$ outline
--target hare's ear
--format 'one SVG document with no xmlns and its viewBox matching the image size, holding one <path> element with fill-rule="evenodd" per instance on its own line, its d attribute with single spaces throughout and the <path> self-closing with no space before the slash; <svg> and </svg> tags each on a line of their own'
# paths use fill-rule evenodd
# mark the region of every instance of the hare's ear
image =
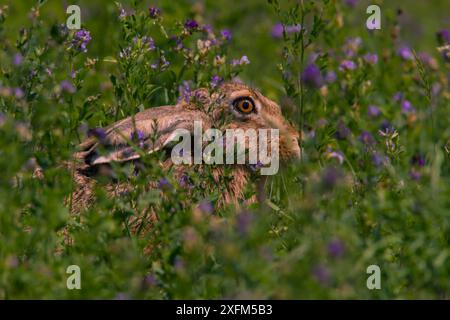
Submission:
<svg viewBox="0 0 450 320">
<path fill-rule="evenodd" d="M 96 165 L 114 162 L 124 162 L 134 160 L 140 158 L 140 153 L 136 151 L 136 146 L 145 152 L 151 153 L 161 149 L 177 138 L 177 129 L 189 130 L 192 134 L 194 130 L 194 121 L 202 121 L 203 130 L 211 127 L 211 122 L 209 118 L 205 113 L 198 110 L 190 110 L 178 105 L 175 106 L 165 106 L 148 109 L 108 126 L 104 130 L 100 129 L 94 132 L 95 136 L 89 138 L 79 145 L 80 151 L 75 154 L 75 157 L 82 160 L 89 165 Z"/>
</svg>

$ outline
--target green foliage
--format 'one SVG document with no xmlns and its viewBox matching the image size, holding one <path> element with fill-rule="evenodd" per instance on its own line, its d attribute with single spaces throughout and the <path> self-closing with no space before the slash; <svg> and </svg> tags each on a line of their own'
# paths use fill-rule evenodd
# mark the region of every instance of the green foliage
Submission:
<svg viewBox="0 0 450 320">
<path fill-rule="evenodd" d="M 189 298 L 362 298 L 448 298 L 450 290 L 450 128 L 449 124 L 448 61 L 429 40 L 437 30 L 424 29 L 425 35 L 416 39 L 407 58 L 398 53 L 414 32 L 386 3 L 382 30 L 369 32 L 364 28 L 365 10 L 361 4 L 353 8 L 340 1 L 244 1 L 232 7 L 228 0 L 200 3 L 160 1 L 161 14 L 152 16 L 143 1 L 124 1 L 118 5 L 108 1 L 80 1 L 83 29 L 90 31 L 91 41 L 64 27 L 65 8 L 55 2 L 38 1 L 33 9 L 16 0 L 0 8 L 0 299 L 29 298 L 153 298 L 164 299 Z M 215 82 L 238 78 L 259 88 L 262 93 L 280 102 L 284 113 L 301 131 L 302 161 L 282 165 L 281 171 L 266 182 L 267 202 L 239 208 L 227 207 L 210 212 L 209 205 L 218 198 L 227 178 L 214 190 L 204 190 L 205 181 L 213 181 L 209 171 L 190 173 L 186 180 L 191 190 L 158 167 L 159 155 L 145 155 L 143 172 L 135 177 L 126 166 L 114 168 L 119 180 L 129 179 L 135 190 L 112 200 L 101 187 L 96 189 L 97 203 L 80 214 L 70 214 L 71 172 L 61 165 L 69 160 L 89 129 L 105 126 L 146 108 L 173 103 L 199 86 L 214 90 Z M 382 290 L 368 290 L 366 268 L 373 264 L 381 266 Z M 66 289 L 67 266 L 80 265 L 82 290 Z M 151 207 L 157 216 L 147 232 L 131 233 L 137 211 L 150 221 Z M 147 182 L 164 183 L 164 187 L 148 190 Z M 220 33 L 221 28 L 231 30 L 232 40 Z M 449 12 L 448 3 L 444 2 L 436 10 Z M 436 12 L 430 11 L 423 19 L 434 20 Z M 402 9 L 417 14 L 411 3 Z M 39 166 L 44 173 L 42 178 L 35 177 Z M 256 191 L 249 185 L 249 198 Z M 376 62 L 367 54 L 378 54 Z M 271 27 L 281 22 L 277 32 Z M 87 52 L 80 46 L 85 41 Z"/>
</svg>

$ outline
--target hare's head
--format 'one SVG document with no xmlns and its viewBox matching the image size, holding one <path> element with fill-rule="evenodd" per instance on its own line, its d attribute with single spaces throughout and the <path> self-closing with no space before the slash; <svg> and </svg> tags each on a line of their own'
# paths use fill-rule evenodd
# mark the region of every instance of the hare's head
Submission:
<svg viewBox="0 0 450 320">
<path fill-rule="evenodd" d="M 77 154 L 78 158 L 82 158 L 87 165 L 94 165 L 108 163 L 113 161 L 120 162 L 134 160 L 140 157 L 141 152 L 136 152 L 136 147 L 132 142 L 138 142 L 140 148 L 149 153 L 170 146 L 175 137 L 177 129 L 182 129 L 194 135 L 194 121 L 202 121 L 203 130 L 214 128 L 223 132 L 229 129 L 241 129 L 245 131 L 249 129 L 279 129 L 279 155 L 282 161 L 299 157 L 300 153 L 298 142 L 299 135 L 297 131 L 282 115 L 280 107 L 274 102 L 264 96 L 259 92 L 245 85 L 236 83 L 226 83 L 212 93 L 204 88 L 199 89 L 194 92 L 190 101 L 181 100 L 175 105 L 150 108 L 113 124 L 103 129 L 98 129 L 92 133 L 93 136 L 80 145 L 81 151 Z M 252 152 L 252 147 L 247 145 L 247 151 Z M 104 148 L 98 148 L 101 144 Z"/>
</svg>

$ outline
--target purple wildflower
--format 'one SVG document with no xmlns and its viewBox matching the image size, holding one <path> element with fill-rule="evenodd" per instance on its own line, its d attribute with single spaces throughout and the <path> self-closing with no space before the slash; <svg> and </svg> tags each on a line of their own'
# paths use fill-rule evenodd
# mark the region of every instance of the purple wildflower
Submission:
<svg viewBox="0 0 450 320">
<path fill-rule="evenodd" d="M 191 19 L 187 19 L 184 25 L 185 29 L 191 33 L 199 27 L 198 23 L 195 20 Z"/>
<path fill-rule="evenodd" d="M 184 81 L 179 87 L 179 98 L 180 100 L 184 100 L 185 102 L 189 102 L 191 98 L 192 94 L 190 83 L 188 81 Z"/>
<path fill-rule="evenodd" d="M 178 183 L 179 181 L 179 185 L 183 188 L 192 188 L 193 186 L 193 185 L 189 183 L 189 176 L 185 174 L 180 177 Z M 182 156 L 181 154 L 180 156 Z"/>
<path fill-rule="evenodd" d="M 421 173 L 417 170 L 413 168 L 410 171 L 410 175 L 411 179 L 416 180 L 414 181 L 419 181 L 421 178 Z"/>
<path fill-rule="evenodd" d="M 282 37 L 283 35 L 283 27 L 282 23 L 277 23 L 272 27 L 271 34 L 273 38 L 278 39 Z"/>
<path fill-rule="evenodd" d="M 250 164 L 249 166 L 252 171 L 255 172 L 261 169 L 263 166 L 262 162 L 261 162 L 258 160 L 256 164 Z"/>
<path fill-rule="evenodd" d="M 155 19 L 157 19 L 161 14 L 161 10 L 159 8 L 155 7 L 150 7 L 149 10 L 149 14 L 150 18 Z"/>
<path fill-rule="evenodd" d="M 223 29 L 221 32 L 221 36 L 227 41 L 231 41 L 232 37 L 232 35 L 231 31 L 227 29 Z"/>
<path fill-rule="evenodd" d="M 248 231 L 253 220 L 253 216 L 250 212 L 246 211 L 239 213 L 236 217 L 236 226 L 237 230 L 241 235 L 245 235 Z"/>
<path fill-rule="evenodd" d="M 415 57 L 414 56 L 411 49 L 410 48 L 406 46 L 402 46 L 397 50 L 397 54 L 404 60 L 411 60 Z"/>
<path fill-rule="evenodd" d="M 331 277 L 329 269 L 324 265 L 320 264 L 318 265 L 316 265 L 313 269 L 313 275 L 316 280 L 321 284 L 323 285 L 327 285 L 329 282 Z"/>
<path fill-rule="evenodd" d="M 212 34 L 214 33 L 213 31 L 213 27 L 211 25 L 207 24 L 205 24 L 202 29 L 204 29 L 202 30 L 208 34 Z"/>
<path fill-rule="evenodd" d="M 230 64 L 233 66 L 238 66 L 243 65 L 250 64 L 250 61 L 246 55 L 242 56 L 239 60 L 235 59 L 232 60 Z"/>
<path fill-rule="evenodd" d="M 338 164 L 342 164 L 344 160 L 344 156 L 342 152 L 338 151 L 331 151 L 327 153 L 327 158 L 335 159 L 340 163 Z"/>
<path fill-rule="evenodd" d="M 368 108 L 368 115 L 370 118 L 374 118 L 378 117 L 381 113 L 380 109 L 377 106 L 373 105 L 369 105 Z"/>
<path fill-rule="evenodd" d="M 302 29 L 301 25 L 299 24 L 295 24 L 297 25 L 290 25 L 286 27 L 286 31 L 288 34 L 295 33 L 300 33 Z"/>
<path fill-rule="evenodd" d="M 98 127 L 96 128 L 95 128 L 88 130 L 88 137 L 90 137 L 92 136 L 97 138 L 98 140 L 103 141 L 105 140 L 107 135 L 104 129 L 99 127 Z"/>
<path fill-rule="evenodd" d="M 339 68 L 339 70 L 342 71 L 348 70 L 352 70 L 356 69 L 356 63 L 351 60 L 344 60 L 340 63 Z"/>
<path fill-rule="evenodd" d="M 342 256 L 345 252 L 345 246 L 344 242 L 339 239 L 333 239 L 328 243 L 327 248 L 328 253 L 333 257 L 337 258 Z"/>
<path fill-rule="evenodd" d="M 20 87 L 16 87 L 15 89 L 14 87 L 14 93 L 15 97 L 20 99 L 21 98 L 24 96 L 24 92 Z"/>
<path fill-rule="evenodd" d="M 337 184 L 341 177 L 341 172 L 335 167 L 328 167 L 323 171 L 322 176 L 322 186 L 326 189 L 330 190 L 334 188 Z"/>
<path fill-rule="evenodd" d="M 306 66 L 301 76 L 301 80 L 307 85 L 313 88 L 320 88 L 323 84 L 323 78 L 321 74 L 321 72 L 317 65 L 313 64 L 308 64 L 310 65 Z"/>
<path fill-rule="evenodd" d="M 360 134 L 359 139 L 362 142 L 366 145 L 370 145 L 374 144 L 375 141 L 372 135 L 367 131 L 364 131 Z"/>
<path fill-rule="evenodd" d="M 353 38 L 348 38 L 345 43 L 343 47 L 343 50 L 346 57 L 351 58 L 355 56 L 359 49 L 362 43 L 362 39 L 360 37 L 357 37 Z"/>
<path fill-rule="evenodd" d="M 415 112 L 415 110 L 412 104 L 409 100 L 403 100 L 401 104 L 402 113 L 404 114 L 408 114 L 412 112 Z"/>
<path fill-rule="evenodd" d="M 325 75 L 325 81 L 330 84 L 335 82 L 337 78 L 337 76 L 335 72 L 333 71 L 328 71 Z"/>
<path fill-rule="evenodd" d="M 240 60 L 240 62 L 239 60 L 240 65 L 245 65 L 250 64 L 250 61 L 246 55 L 243 55 Z"/>
<path fill-rule="evenodd" d="M 355 7 L 357 3 L 358 0 L 344 0 L 344 2 L 347 6 L 351 7 Z"/>
<path fill-rule="evenodd" d="M 157 278 L 152 274 L 150 274 L 145 277 L 144 281 L 147 286 L 157 286 L 158 284 Z"/>
<path fill-rule="evenodd" d="M 369 64 L 373 64 L 371 65 L 377 64 L 378 60 L 378 55 L 374 53 L 366 53 L 368 54 L 364 55 L 364 61 Z"/>
<path fill-rule="evenodd" d="M 86 47 L 87 45 L 92 39 L 90 35 L 90 32 L 84 29 L 80 29 L 80 30 L 76 32 L 72 40 L 70 47 L 75 49 L 81 52 L 87 52 L 87 48 Z"/>
<path fill-rule="evenodd" d="M 379 154 L 378 153 L 374 153 L 372 156 L 372 160 L 373 164 L 377 167 L 381 167 L 379 166 L 383 165 L 384 161 L 383 157 Z"/>
<path fill-rule="evenodd" d="M 399 102 L 403 100 L 403 96 L 404 96 L 402 92 L 396 92 L 393 97 L 393 99 L 395 102 Z"/>
<path fill-rule="evenodd" d="M 271 32 L 272 37 L 276 39 L 279 39 L 283 37 L 283 28 L 284 28 L 282 23 L 278 23 L 274 25 L 273 26 Z M 300 33 L 302 29 L 302 27 L 300 24 L 297 24 L 293 25 L 285 26 L 285 30 L 284 31 L 288 34 L 296 33 Z"/>
<path fill-rule="evenodd" d="M 349 136 L 351 132 L 349 128 L 341 121 L 339 121 L 336 128 L 335 137 L 339 140 L 345 140 Z"/>
<path fill-rule="evenodd" d="M 138 143 L 141 148 L 144 146 L 145 135 L 144 132 L 138 129 L 135 130 L 137 131 L 132 132 L 130 136 L 131 141 L 135 142 L 133 143 Z"/>
<path fill-rule="evenodd" d="M 124 8 L 121 8 L 119 14 L 119 18 L 122 19 L 126 17 L 127 15 L 127 14 Z"/>
<path fill-rule="evenodd" d="M 129 298 L 127 294 L 121 292 L 117 294 L 115 298 L 115 300 L 129 300 Z"/>
<path fill-rule="evenodd" d="M 71 82 L 67 80 L 63 80 L 62 82 L 61 80 L 60 87 L 61 91 L 63 91 L 74 94 L 76 90 L 75 88 Z"/>
<path fill-rule="evenodd" d="M 380 130 L 383 132 L 392 132 L 394 131 L 394 127 L 393 126 L 388 120 L 384 120 L 381 124 L 380 126 Z"/>
<path fill-rule="evenodd" d="M 16 53 L 13 58 L 13 63 L 16 67 L 17 66 L 21 65 L 23 60 L 23 56 L 19 53 Z"/>
<path fill-rule="evenodd" d="M 163 190 L 167 190 L 171 189 L 172 186 L 169 181 L 165 178 L 161 178 L 158 183 L 158 189 Z"/>
<path fill-rule="evenodd" d="M 198 208 L 202 213 L 207 214 L 211 214 L 214 212 L 214 208 L 213 204 L 209 201 L 208 200 L 204 200 L 199 203 Z"/>
<path fill-rule="evenodd" d="M 215 89 L 223 80 L 220 76 L 216 75 L 214 75 L 211 79 L 211 80 L 210 84 L 212 89 Z"/>
<path fill-rule="evenodd" d="M 425 157 L 421 154 L 415 154 L 411 159 L 411 164 L 421 167 L 425 166 Z"/>
<path fill-rule="evenodd" d="M 448 30 L 444 29 L 441 30 L 436 33 L 436 36 L 439 44 L 441 45 L 445 45 L 450 44 L 450 34 Z"/>
</svg>

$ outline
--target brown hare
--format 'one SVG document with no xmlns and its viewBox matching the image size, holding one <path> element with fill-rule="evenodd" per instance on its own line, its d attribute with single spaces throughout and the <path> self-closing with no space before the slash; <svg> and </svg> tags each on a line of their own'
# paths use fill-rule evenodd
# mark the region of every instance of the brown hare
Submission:
<svg viewBox="0 0 450 320">
<path fill-rule="evenodd" d="M 78 163 L 72 167 L 76 188 L 70 200 L 72 207 L 72 211 L 77 212 L 86 207 L 92 202 L 94 198 L 92 189 L 96 182 L 96 176 L 113 162 L 137 162 L 142 154 L 130 141 L 137 132 L 138 139 L 132 139 L 138 143 L 141 151 L 147 153 L 167 151 L 174 146 L 171 142 L 177 129 L 183 129 L 193 134 L 194 128 L 194 121 L 201 121 L 204 130 L 211 128 L 215 128 L 223 132 L 227 129 L 279 129 L 278 153 L 281 161 L 299 157 L 300 153 L 298 142 L 299 135 L 296 129 L 282 116 L 280 108 L 275 102 L 263 96 L 260 92 L 240 83 L 225 83 L 213 92 L 203 88 L 196 90 L 189 101 L 182 99 L 174 106 L 165 106 L 150 108 L 136 114 L 97 131 L 79 145 L 79 151 L 74 155 Z M 251 176 L 251 168 L 244 164 L 232 164 L 231 179 L 220 199 L 218 204 L 237 203 L 242 200 L 244 188 Z M 187 170 L 201 171 L 205 164 L 174 164 L 170 156 L 161 164 L 165 168 L 173 167 L 175 176 L 180 179 Z M 132 188 L 132 186 L 111 182 L 107 187 L 108 193 L 114 196 Z M 213 166 L 212 171 L 214 178 L 218 184 L 224 170 L 224 166 Z M 246 141 L 246 152 L 256 152 Z"/>
</svg>

